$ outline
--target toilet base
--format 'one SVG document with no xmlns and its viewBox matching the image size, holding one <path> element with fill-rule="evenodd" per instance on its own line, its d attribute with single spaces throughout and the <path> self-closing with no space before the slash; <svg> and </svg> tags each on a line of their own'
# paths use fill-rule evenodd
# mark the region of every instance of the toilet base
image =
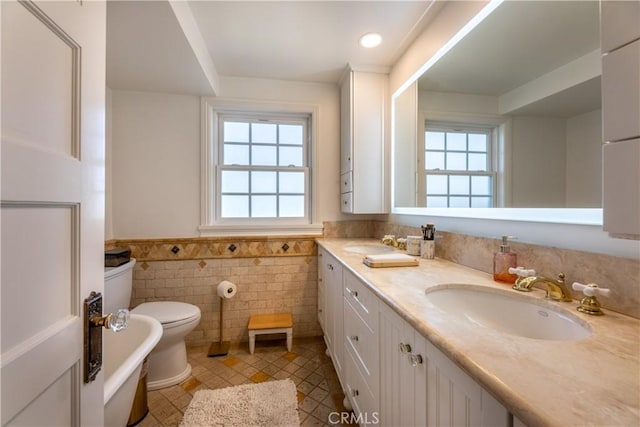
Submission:
<svg viewBox="0 0 640 427">
<path fill-rule="evenodd" d="M 164 388 L 172 386 L 180 383 L 188 378 L 191 374 L 192 368 L 190 364 L 187 364 L 185 370 L 181 373 L 175 376 L 155 381 L 149 381 L 146 388 L 150 391 Z"/>
</svg>

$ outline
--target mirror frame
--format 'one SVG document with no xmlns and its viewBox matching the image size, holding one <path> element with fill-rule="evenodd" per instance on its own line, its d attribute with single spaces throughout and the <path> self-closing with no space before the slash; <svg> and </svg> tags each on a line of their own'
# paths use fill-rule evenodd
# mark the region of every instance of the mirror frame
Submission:
<svg viewBox="0 0 640 427">
<path fill-rule="evenodd" d="M 395 176 L 394 160 L 395 156 L 395 133 L 396 99 L 415 82 L 441 58 L 497 8 L 505 0 L 492 0 L 464 26 L 403 84 L 391 96 L 391 124 L 390 197 L 392 214 L 457 218 L 480 219 L 515 221 L 603 226 L 603 208 L 439 208 L 417 207 L 396 207 L 394 190 Z"/>
</svg>

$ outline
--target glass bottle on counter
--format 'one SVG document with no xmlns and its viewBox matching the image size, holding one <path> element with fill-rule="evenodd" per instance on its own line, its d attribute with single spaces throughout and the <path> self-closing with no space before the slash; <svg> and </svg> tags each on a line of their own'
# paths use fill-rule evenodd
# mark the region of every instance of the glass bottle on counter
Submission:
<svg viewBox="0 0 640 427">
<path fill-rule="evenodd" d="M 494 281 L 511 284 L 515 283 L 518 276 L 509 272 L 509 268 L 517 268 L 517 257 L 516 253 L 510 251 L 510 248 L 508 244 L 508 239 L 514 239 L 514 237 L 508 236 L 502 236 L 502 244 L 500 247 L 500 251 L 494 254 L 493 265 L 493 277 Z"/>
</svg>

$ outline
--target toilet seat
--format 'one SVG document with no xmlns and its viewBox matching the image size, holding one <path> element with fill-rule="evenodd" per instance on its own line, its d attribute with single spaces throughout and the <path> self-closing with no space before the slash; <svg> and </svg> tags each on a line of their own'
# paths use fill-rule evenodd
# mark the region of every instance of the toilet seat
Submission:
<svg viewBox="0 0 640 427">
<path fill-rule="evenodd" d="M 161 301 L 157 302 L 149 302 L 141 304 L 132 310 L 132 313 L 146 315 L 157 319 L 162 325 L 164 329 L 180 326 L 194 321 L 200 318 L 201 313 L 198 307 L 188 303 L 169 301 Z"/>
</svg>

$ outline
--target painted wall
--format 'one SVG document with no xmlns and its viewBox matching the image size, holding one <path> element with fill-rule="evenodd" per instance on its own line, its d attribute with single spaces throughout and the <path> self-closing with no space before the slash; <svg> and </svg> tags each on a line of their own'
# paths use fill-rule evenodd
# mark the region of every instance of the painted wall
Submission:
<svg viewBox="0 0 640 427">
<path fill-rule="evenodd" d="M 112 192 L 112 211 L 113 237 L 139 238 L 156 237 L 181 237 L 196 236 L 200 213 L 200 98 L 193 96 L 112 90 L 111 144 Z"/>
<path fill-rule="evenodd" d="M 581 208 L 602 207 L 602 144 L 601 140 L 602 130 L 602 111 L 600 109 L 567 119 L 566 128 L 567 153 L 566 162 L 566 196 L 567 206 Z"/>
<path fill-rule="evenodd" d="M 512 163 L 513 167 L 512 194 L 512 206 L 517 208 L 522 207 L 534 208 L 549 207 L 565 207 L 565 166 L 566 162 L 565 125 L 565 119 L 541 117 L 515 116 L 512 121 Z"/>
<path fill-rule="evenodd" d="M 106 238 L 153 238 L 198 236 L 197 228 L 200 224 L 200 97 L 160 93 L 113 90 L 111 94 L 111 122 L 108 166 L 112 184 L 109 189 L 113 199 L 106 209 L 111 215 L 112 227 Z M 219 97 L 314 104 L 319 105 L 318 158 L 313 172 L 319 176 L 317 192 L 317 222 L 338 220 L 354 216 L 340 213 L 339 151 L 339 90 L 337 85 L 240 78 L 222 77 Z"/>
<path fill-rule="evenodd" d="M 112 126 L 112 90 L 106 87 L 106 107 L 105 112 L 106 116 L 105 123 L 105 240 L 109 240 L 113 238 L 112 211 L 112 157 L 112 140 L 111 136 Z"/>
</svg>

